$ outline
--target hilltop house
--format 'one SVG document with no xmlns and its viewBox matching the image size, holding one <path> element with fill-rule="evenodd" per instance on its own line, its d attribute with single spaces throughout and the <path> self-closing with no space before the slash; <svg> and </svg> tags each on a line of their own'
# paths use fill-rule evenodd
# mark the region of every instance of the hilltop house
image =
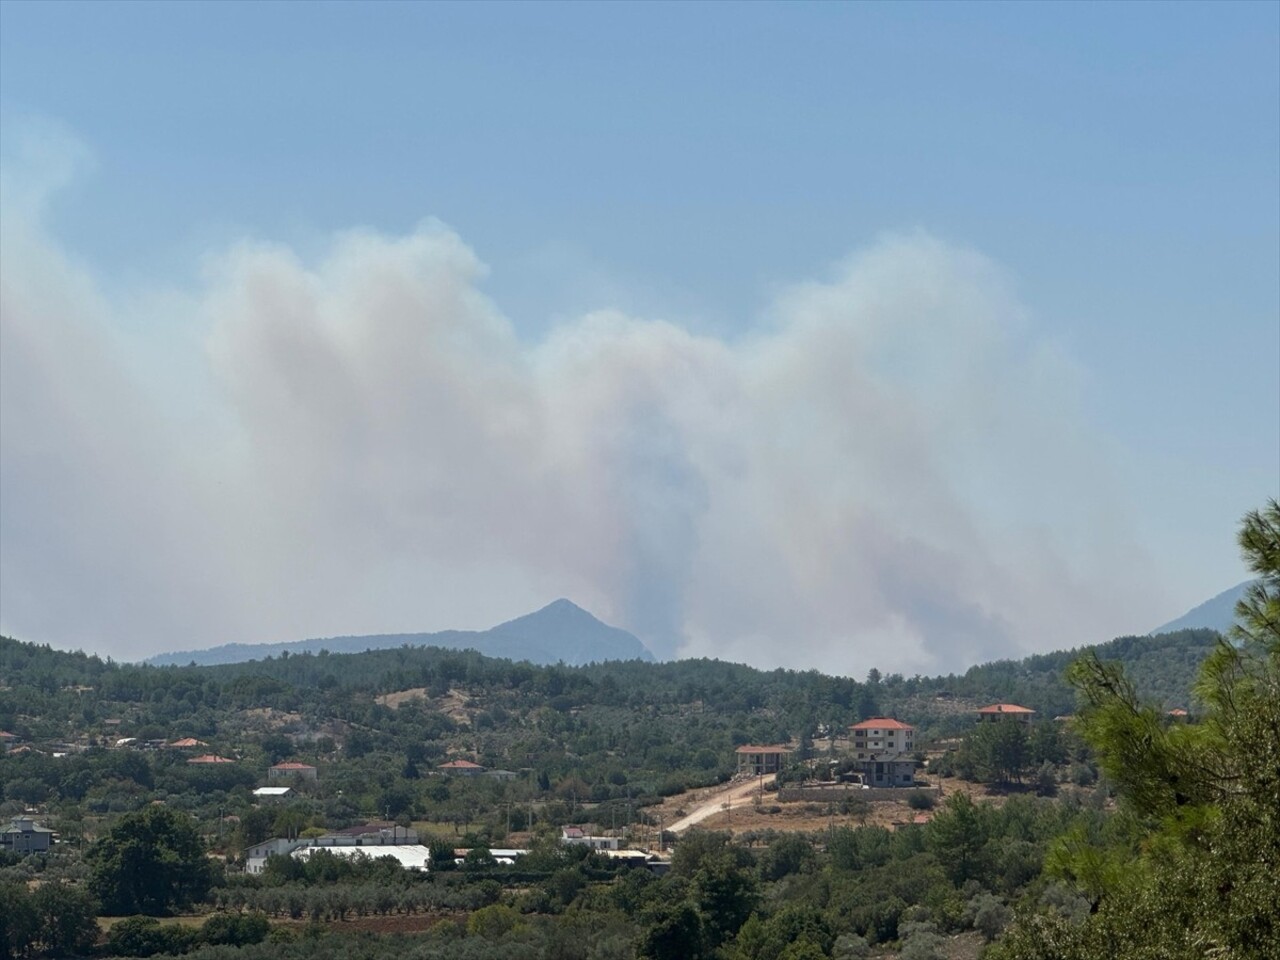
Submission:
<svg viewBox="0 0 1280 960">
<path fill-rule="evenodd" d="M 207 754 L 187 759 L 187 764 L 200 764 L 204 765 L 211 764 L 225 764 L 237 762 L 235 760 L 214 754 Z"/>
<path fill-rule="evenodd" d="M 914 785 L 916 762 L 912 756 L 915 728 L 911 725 L 893 718 L 874 717 L 850 726 L 853 770 L 864 785 L 871 787 L 908 787 Z"/>
<path fill-rule="evenodd" d="M 1016 704 L 1004 703 L 997 703 L 980 708 L 977 712 L 978 716 L 978 722 L 997 722 L 1001 720 L 1010 719 L 1029 724 L 1037 711 Z"/>
<path fill-rule="evenodd" d="M 0 836 L 0 850 L 23 855 L 48 851 L 52 844 L 53 831 L 38 825 L 30 818 L 20 817 L 12 820 L 8 828 Z"/>
<path fill-rule="evenodd" d="M 914 748 L 914 727 L 895 719 L 882 717 L 865 720 L 850 727 L 854 759 L 863 760 L 889 753 L 898 754 L 911 752 Z"/>
<path fill-rule="evenodd" d="M 317 779 L 317 768 L 307 764 L 289 761 L 276 764 L 267 770 L 268 780 L 278 780 L 296 777 L 300 779 L 313 781 Z"/>
<path fill-rule="evenodd" d="M 752 745 L 744 745 L 737 748 L 737 771 L 739 775 L 759 776 L 780 771 L 786 759 L 793 751 L 791 747 L 783 745 L 768 746 Z"/>
</svg>

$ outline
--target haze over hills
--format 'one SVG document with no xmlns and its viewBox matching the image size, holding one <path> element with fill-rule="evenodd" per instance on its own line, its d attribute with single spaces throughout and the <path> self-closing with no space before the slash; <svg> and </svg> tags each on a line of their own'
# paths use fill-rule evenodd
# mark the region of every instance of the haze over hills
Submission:
<svg viewBox="0 0 1280 960">
<path fill-rule="evenodd" d="M 165 653 L 144 661 L 154 666 L 227 664 L 263 659 L 285 653 L 318 652 L 323 649 L 333 653 L 352 653 L 405 646 L 431 646 L 452 649 L 471 649 L 488 656 L 544 664 L 582 665 L 593 662 L 624 660 L 654 661 L 654 655 L 634 634 L 608 625 L 563 597 L 539 610 L 483 631 L 450 630 L 431 633 L 384 634 L 319 638 L 290 642 L 259 644 L 232 643 L 208 649 Z"/>
<path fill-rule="evenodd" d="M 1235 622 L 1235 606 L 1246 590 L 1254 581 L 1250 580 L 1237 585 L 1200 604 L 1178 618 L 1152 630 L 1151 635 L 1176 632 L 1187 629 L 1213 629 L 1225 635 Z"/>
</svg>

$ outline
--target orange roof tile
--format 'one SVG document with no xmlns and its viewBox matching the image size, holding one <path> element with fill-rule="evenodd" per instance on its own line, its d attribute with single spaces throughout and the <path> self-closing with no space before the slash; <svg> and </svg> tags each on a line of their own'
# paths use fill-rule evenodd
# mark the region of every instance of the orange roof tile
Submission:
<svg viewBox="0 0 1280 960">
<path fill-rule="evenodd" d="M 914 730 L 912 725 L 890 718 L 872 718 L 850 726 L 850 730 L 879 729 Z"/>
<path fill-rule="evenodd" d="M 1019 705 L 1006 703 L 999 703 L 980 708 L 977 712 L 981 714 L 1007 713 L 1016 714 L 1032 714 L 1037 711 Z"/>
</svg>

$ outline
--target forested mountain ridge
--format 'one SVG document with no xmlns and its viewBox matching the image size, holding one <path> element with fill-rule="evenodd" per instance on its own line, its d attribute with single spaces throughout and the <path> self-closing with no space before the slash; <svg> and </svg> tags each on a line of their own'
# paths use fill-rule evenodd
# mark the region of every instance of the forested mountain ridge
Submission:
<svg viewBox="0 0 1280 960">
<path fill-rule="evenodd" d="M 368 939 L 368 960 L 398 955 L 482 958 L 559 955 L 587 960 L 780 960 L 802 922 L 817 948 L 797 957 L 866 956 L 866 943 L 901 946 L 903 958 L 942 944 L 940 932 L 989 939 L 1010 921 L 1013 901 L 1044 897 L 1077 914 L 1088 904 L 1069 889 L 1037 878 L 1056 838 L 1073 832 L 1102 837 L 1108 829 L 1107 790 L 1071 728 L 1049 719 L 1071 696 L 1059 673 L 1082 650 L 976 666 L 961 676 L 905 678 L 871 671 L 865 680 L 704 660 L 540 666 L 463 651 L 408 647 L 352 654 L 306 653 L 202 668 L 129 665 L 0 638 L 0 725 L 33 746 L 0 758 L 4 812 L 40 811 L 64 840 L 63 852 L 43 868 L 47 889 L 70 896 L 84 891 L 65 880 L 90 872 L 90 888 L 108 896 L 114 834 L 169 816 L 219 855 L 218 884 L 201 895 L 213 913 L 198 933 L 172 934 L 140 918 L 118 923 L 103 949 L 109 957 L 191 952 L 193 960 L 218 960 L 225 916 L 255 925 L 245 945 L 272 935 L 275 956 L 343 956 L 355 942 L 342 932 L 348 914 L 451 910 L 458 920 L 430 926 L 430 943 L 454 943 L 444 931 L 465 928 L 466 938 L 438 953 L 410 953 L 411 942 Z M 991 725 L 974 723 L 973 707 L 987 700 L 1017 700 L 1039 711 L 1042 720 L 1026 739 L 1035 786 L 1019 781 L 1003 805 L 974 804 L 965 790 L 953 791 L 929 824 L 895 832 L 860 822 L 868 803 L 810 804 L 831 821 L 821 834 L 790 833 L 783 825 L 730 834 L 680 835 L 669 883 L 576 854 L 553 841 L 564 824 L 591 823 L 635 837 L 665 836 L 668 806 L 733 775 L 738 744 L 790 742 L 798 747 L 788 778 L 832 770 L 846 724 L 872 715 L 897 715 L 918 725 L 920 750 L 963 732 L 963 746 L 930 755 L 965 776 L 967 744 Z M 240 873 L 247 848 L 269 837 L 338 829 L 383 817 L 418 829 L 435 852 L 537 843 L 539 852 L 505 873 L 485 859 L 420 879 L 380 862 L 345 869 L 321 856 L 312 870 L 288 859 L 263 878 Z M 1161 707 L 1166 689 L 1186 703 L 1190 666 L 1219 642 L 1213 631 L 1192 631 L 1156 638 L 1124 637 L 1089 650 L 1127 665 Z M 317 766 L 317 780 L 293 782 L 294 796 L 284 805 L 257 802 L 250 792 L 284 758 Z M 0 867 L 0 895 L 21 908 L 29 867 L 31 861 Z M 457 757 L 472 760 L 500 776 L 443 776 L 436 767 Z M 287 918 L 311 917 L 316 943 L 302 944 Z M 566 935 L 608 951 L 557 950 Z M 508 928 L 539 944 L 517 955 Z M 177 736 L 201 739 L 196 750 L 163 747 Z M 226 955 L 245 960 L 268 956 L 248 946 Z M 903 791 L 927 807 L 938 802 L 923 791 Z M 205 750 L 225 761 L 192 763 Z"/>
<path fill-rule="evenodd" d="M 431 633 L 384 634 L 316 638 L 299 641 L 261 644 L 233 643 L 207 649 L 166 653 L 151 657 L 145 663 L 156 666 L 211 665 L 241 662 L 298 653 L 353 653 L 406 646 L 472 650 L 488 656 L 548 665 L 560 663 L 574 665 L 613 660 L 654 660 L 653 655 L 637 637 L 626 631 L 606 624 L 563 597 L 541 609 L 483 631 L 448 630 Z"/>
<path fill-rule="evenodd" d="M 997 701 L 1019 702 L 1048 717 L 1074 710 L 1074 694 L 1061 675 L 1071 661 L 1087 651 L 1121 663 L 1144 695 L 1164 708 L 1188 705 L 1196 666 L 1213 647 L 1219 634 L 1202 629 L 1150 637 L 1122 637 L 1100 645 L 975 666 L 962 675 L 907 678 L 870 671 L 866 681 L 824 675 L 816 671 L 762 670 L 713 660 L 605 662 L 578 667 L 548 666 L 488 657 L 476 652 L 407 646 L 346 655 L 324 651 L 212 666 L 159 667 L 118 663 L 0 637 L 0 726 L 22 725 L 18 715 L 40 719 L 74 712 L 84 716 L 133 715 L 144 725 L 202 720 L 207 726 L 219 710 L 264 707 L 321 712 L 358 703 L 374 708 L 377 696 L 415 689 L 438 698 L 456 688 L 477 699 L 521 700 L 527 707 L 551 705 L 566 709 L 597 705 L 613 709 L 688 708 L 703 714 L 768 717 L 774 734 L 798 734 L 807 726 L 848 724 L 877 712 L 892 712 L 943 732 L 960 724 L 958 704 Z"/>
</svg>

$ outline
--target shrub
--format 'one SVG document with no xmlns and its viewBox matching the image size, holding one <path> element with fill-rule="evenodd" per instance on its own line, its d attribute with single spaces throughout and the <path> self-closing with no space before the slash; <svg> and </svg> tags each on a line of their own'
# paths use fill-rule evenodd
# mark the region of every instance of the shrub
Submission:
<svg viewBox="0 0 1280 960">
<path fill-rule="evenodd" d="M 846 933 L 838 937 L 832 949 L 832 960 L 864 960 L 870 955 L 870 947 L 866 939 L 856 934 Z"/>
<path fill-rule="evenodd" d="M 265 915 L 261 913 L 247 914 L 218 914 L 211 917 L 203 924 L 199 936 L 204 942 L 215 945 L 222 944 L 239 947 L 264 941 L 270 931 L 270 925 Z"/>
<path fill-rule="evenodd" d="M 196 936 L 194 932 L 178 925 L 162 926 L 156 918 L 137 916 L 122 920 L 111 927 L 106 939 L 106 952 L 112 956 L 135 957 L 149 957 L 156 954 L 177 954 L 186 952 L 195 944 Z"/>
<path fill-rule="evenodd" d="M 934 808 L 936 800 L 933 794 L 920 790 L 916 790 L 908 795 L 907 800 L 908 805 L 911 809 L 918 810 L 930 810 Z"/>
</svg>

